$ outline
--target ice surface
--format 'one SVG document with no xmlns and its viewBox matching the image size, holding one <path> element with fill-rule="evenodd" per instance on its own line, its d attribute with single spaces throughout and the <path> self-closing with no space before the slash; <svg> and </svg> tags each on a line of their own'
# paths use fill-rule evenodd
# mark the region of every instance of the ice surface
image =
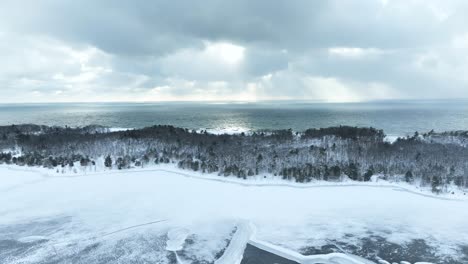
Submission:
<svg viewBox="0 0 468 264">
<path fill-rule="evenodd" d="M 252 236 L 253 232 L 253 226 L 251 222 L 245 221 L 240 221 L 237 226 L 236 232 L 232 238 L 229 245 L 222 256 L 217 260 L 216 259 L 215 264 L 239 264 L 242 259 L 243 253 L 247 244 Z"/>
<path fill-rule="evenodd" d="M 133 130 L 133 128 L 126 128 L 114 127 L 110 127 L 112 128 L 108 128 L 109 132 L 117 132 L 124 131 Z"/>
<path fill-rule="evenodd" d="M 206 176 L 170 168 L 159 169 L 116 171 L 82 174 L 57 174 L 53 171 L 39 169 L 18 171 L 0 165 L 0 235 L 15 243 L 16 255 L 6 263 L 35 263 L 52 257 L 57 259 L 74 258 L 91 263 L 104 263 L 111 258 L 119 257 L 117 263 L 131 263 L 132 259 L 138 258 L 141 263 L 173 263 L 165 248 L 179 249 L 182 243 L 186 257 L 212 262 L 219 258 L 222 253 L 236 257 L 248 236 L 248 232 L 236 234 L 244 220 L 255 227 L 255 240 L 298 253 L 305 247 L 325 245 L 330 240 L 345 241 L 359 243 L 359 238 L 375 233 L 397 243 L 405 243 L 415 239 L 424 239 L 445 254 L 456 255 L 457 246 L 468 244 L 468 202 L 464 200 L 439 199 L 431 195 L 423 195 L 386 185 L 309 185 L 282 184 L 278 182 L 270 184 L 262 181 L 222 181 L 226 178 Z M 232 247 L 224 248 L 232 230 L 237 230 L 231 241 Z M 185 230 L 179 233 L 171 230 Z M 335 255 L 335 259 L 343 255 Z"/>
<path fill-rule="evenodd" d="M 190 233 L 191 232 L 187 229 L 183 228 L 176 228 L 169 230 L 168 235 L 167 233 L 168 239 L 166 243 L 166 250 L 171 251 L 177 251 L 182 250 L 184 245 L 185 241 Z"/>
<path fill-rule="evenodd" d="M 384 142 L 385 141 L 389 143 L 394 143 L 399 137 L 403 137 L 402 136 L 394 135 L 388 135 L 384 138 Z"/>
</svg>

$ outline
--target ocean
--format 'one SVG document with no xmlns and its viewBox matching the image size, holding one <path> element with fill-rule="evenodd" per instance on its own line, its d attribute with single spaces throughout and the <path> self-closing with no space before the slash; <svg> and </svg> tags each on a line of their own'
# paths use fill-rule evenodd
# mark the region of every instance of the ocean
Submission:
<svg viewBox="0 0 468 264">
<path fill-rule="evenodd" d="M 400 136 L 412 134 L 416 131 L 423 132 L 431 131 L 468 130 L 468 100 L 449 100 L 411 101 L 379 101 L 359 103 L 325 103 L 298 101 L 287 101 L 244 103 L 213 103 L 179 102 L 149 103 L 58 103 L 36 104 L 0 104 L 0 125 L 5 125 L 31 123 L 46 125 L 70 126 L 74 127 L 95 124 L 116 128 L 138 128 L 155 125 L 172 125 L 192 129 L 205 129 L 210 132 L 225 133 L 281 129 L 291 129 L 295 131 L 303 131 L 309 128 L 315 128 L 344 125 L 368 127 L 370 126 L 384 130 L 387 135 Z"/>
</svg>

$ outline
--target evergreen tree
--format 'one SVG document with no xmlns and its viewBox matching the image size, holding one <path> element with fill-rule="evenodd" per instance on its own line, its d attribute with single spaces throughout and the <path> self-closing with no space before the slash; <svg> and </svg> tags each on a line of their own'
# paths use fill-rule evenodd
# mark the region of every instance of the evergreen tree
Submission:
<svg viewBox="0 0 468 264">
<path fill-rule="evenodd" d="M 363 176 L 364 176 L 364 181 L 370 181 L 372 176 L 374 175 L 374 171 L 372 167 L 370 168 L 369 168 Z"/>
<path fill-rule="evenodd" d="M 111 168 L 112 166 L 112 160 L 109 154 L 105 159 L 104 166 L 105 164 L 105 167 Z"/>
<path fill-rule="evenodd" d="M 351 163 L 350 165 L 349 163 L 347 174 L 350 179 L 354 180 L 358 180 L 359 176 L 358 168 L 357 167 L 355 163 Z"/>
<path fill-rule="evenodd" d="M 433 176 L 431 182 L 432 192 L 439 194 L 441 191 L 441 189 L 442 181 L 440 176 Z"/>
<path fill-rule="evenodd" d="M 405 181 L 408 183 L 413 183 L 414 179 L 413 175 L 411 171 L 407 171 L 405 175 Z"/>
</svg>

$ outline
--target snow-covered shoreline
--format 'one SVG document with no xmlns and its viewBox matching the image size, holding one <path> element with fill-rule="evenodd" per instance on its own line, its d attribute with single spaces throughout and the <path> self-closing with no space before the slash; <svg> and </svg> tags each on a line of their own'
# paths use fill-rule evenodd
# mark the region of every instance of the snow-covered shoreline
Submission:
<svg viewBox="0 0 468 264">
<path fill-rule="evenodd" d="M 74 170 L 70 168 L 69 170 L 57 172 L 56 170 L 44 168 L 1 164 L 0 168 L 5 168 L 9 170 L 17 171 L 36 172 L 40 174 L 44 177 L 59 177 L 57 178 L 96 176 L 104 176 L 110 174 L 124 174 L 138 172 L 163 172 L 176 174 L 181 176 L 203 180 L 219 182 L 244 186 L 259 186 L 301 188 L 336 187 L 363 187 L 390 188 L 398 191 L 407 192 L 438 199 L 455 200 L 468 200 L 468 190 L 462 190 L 453 185 L 450 190 L 439 194 L 434 194 L 429 187 L 423 188 L 403 181 L 397 182 L 388 181 L 383 179 L 378 175 L 373 176 L 371 181 L 365 182 L 354 181 L 346 178 L 342 181 L 326 181 L 316 180 L 306 183 L 300 183 L 290 180 L 286 180 L 267 173 L 263 173 L 259 175 L 243 179 L 233 176 L 221 176 L 216 173 L 204 173 L 181 169 L 174 164 L 168 164 L 148 165 L 142 168 L 134 168 L 122 170 L 110 169 L 103 167 L 97 167 L 92 170 L 86 168 L 83 170 Z"/>
</svg>

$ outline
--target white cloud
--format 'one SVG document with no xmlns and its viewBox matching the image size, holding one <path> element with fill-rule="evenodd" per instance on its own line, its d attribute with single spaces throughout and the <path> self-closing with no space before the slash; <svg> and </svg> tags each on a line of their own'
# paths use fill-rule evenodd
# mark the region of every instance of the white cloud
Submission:
<svg viewBox="0 0 468 264">
<path fill-rule="evenodd" d="M 384 51 L 379 49 L 373 48 L 369 48 L 349 47 L 333 47 L 328 49 L 328 53 L 332 56 L 336 56 L 345 58 L 356 59 L 364 58 L 368 57 L 372 57 L 380 55 L 384 53 Z"/>
<path fill-rule="evenodd" d="M 208 57 L 217 58 L 221 60 L 221 62 L 231 65 L 237 65 L 243 61 L 244 57 L 245 48 L 241 46 L 230 43 L 226 43 L 220 42 L 222 43 L 206 43 L 205 53 Z"/>
<path fill-rule="evenodd" d="M 381 4 L 384 6 L 386 6 L 388 4 L 390 0 L 380 0 Z"/>
<path fill-rule="evenodd" d="M 453 37 L 452 42 L 453 47 L 457 49 L 461 49 L 468 50 L 468 33 L 462 33 L 464 34 L 457 35 Z"/>
<path fill-rule="evenodd" d="M 311 100 L 331 102 L 356 102 L 369 100 L 390 99 L 399 98 L 401 95 L 391 87 L 383 83 L 371 82 L 367 83 L 341 80 L 336 78 L 310 75 L 303 73 L 299 73 L 287 70 L 277 72 L 268 74 L 258 78 L 255 82 L 251 82 L 246 85 L 249 89 L 245 89 L 251 94 L 245 95 L 248 98 L 255 98 L 255 100 L 287 99 L 302 100 Z"/>
<path fill-rule="evenodd" d="M 195 79 L 203 81 L 209 81 L 232 80 L 238 78 L 241 73 L 241 68 L 244 57 L 245 48 L 239 45 L 223 42 L 206 42 L 202 48 L 191 48 L 180 50 L 161 59 L 158 63 L 161 67 L 161 72 L 169 76 L 175 76 L 178 78 Z"/>
</svg>

